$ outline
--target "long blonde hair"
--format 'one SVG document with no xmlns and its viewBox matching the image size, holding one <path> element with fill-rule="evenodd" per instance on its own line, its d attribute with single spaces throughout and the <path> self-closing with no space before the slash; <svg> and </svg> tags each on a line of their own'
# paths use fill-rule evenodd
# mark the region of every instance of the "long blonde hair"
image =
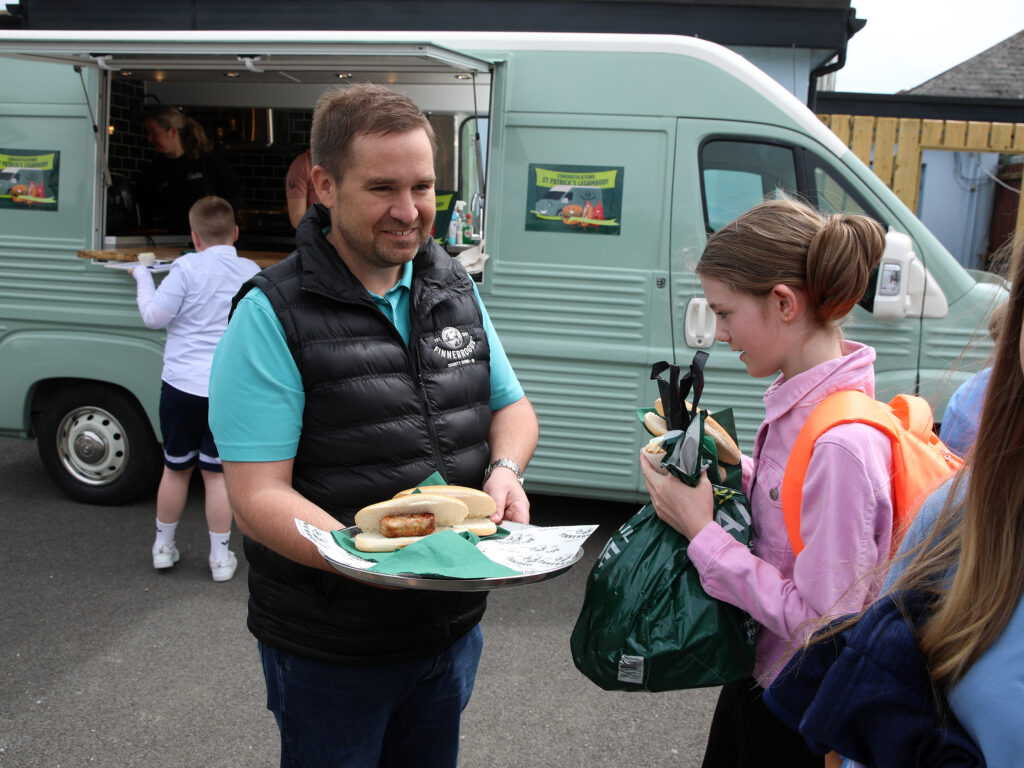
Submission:
<svg viewBox="0 0 1024 768">
<path fill-rule="evenodd" d="M 1024 256 L 1024 238 L 1018 237 L 1013 256 L 1013 280 L 996 346 L 994 362 L 981 414 L 978 436 L 929 536 L 906 556 L 908 563 L 893 585 L 893 590 L 916 590 L 935 597 L 934 610 L 918 629 L 917 638 L 938 688 L 948 692 L 1002 633 L 1024 592 L 1024 471 L 1024 384 L 1020 347 L 1024 308 L 1024 281 L 1021 269 Z"/>
</svg>

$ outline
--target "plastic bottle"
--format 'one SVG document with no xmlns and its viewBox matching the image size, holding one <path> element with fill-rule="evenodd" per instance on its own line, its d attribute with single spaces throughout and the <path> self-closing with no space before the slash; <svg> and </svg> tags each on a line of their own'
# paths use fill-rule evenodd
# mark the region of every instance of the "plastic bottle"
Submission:
<svg viewBox="0 0 1024 768">
<path fill-rule="evenodd" d="M 462 232 L 461 243 L 469 245 L 473 244 L 473 229 L 472 214 L 467 212 L 465 215 L 465 220 L 462 226 Z"/>
<path fill-rule="evenodd" d="M 461 234 L 459 211 L 459 206 L 457 202 L 452 214 L 448 229 L 446 242 L 450 245 L 455 245 L 460 242 Z"/>
</svg>

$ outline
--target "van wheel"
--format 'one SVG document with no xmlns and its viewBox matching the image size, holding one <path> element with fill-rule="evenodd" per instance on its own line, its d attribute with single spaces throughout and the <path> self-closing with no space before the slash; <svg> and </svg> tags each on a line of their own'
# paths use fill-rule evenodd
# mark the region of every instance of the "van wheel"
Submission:
<svg viewBox="0 0 1024 768">
<path fill-rule="evenodd" d="M 82 385 L 59 392 L 47 403 L 36 424 L 38 450 L 45 469 L 60 489 L 74 500 L 97 505 L 117 505 L 131 502 L 152 491 L 159 481 L 162 468 L 160 447 L 141 408 L 127 397 L 114 389 L 99 385 Z"/>
</svg>

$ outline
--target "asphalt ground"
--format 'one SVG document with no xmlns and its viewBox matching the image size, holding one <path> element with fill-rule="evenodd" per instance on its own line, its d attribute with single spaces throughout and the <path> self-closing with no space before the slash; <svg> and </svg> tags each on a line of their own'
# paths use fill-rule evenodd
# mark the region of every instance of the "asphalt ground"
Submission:
<svg viewBox="0 0 1024 768">
<path fill-rule="evenodd" d="M 219 584 L 210 580 L 201 487 L 194 486 L 177 535 L 182 559 L 171 571 L 153 571 L 150 558 L 155 499 L 121 507 L 98 507 L 71 502 L 47 480 L 32 442 L 0 440 L 0 766 L 12 768 L 99 766 L 153 768 L 273 768 L 279 764 L 277 726 L 264 705 L 265 691 L 254 639 L 246 629 L 246 565 L 242 557 L 234 580 Z M 593 562 L 610 533 L 633 512 L 635 506 L 551 497 L 534 497 L 532 521 L 540 525 L 601 524 L 585 545 L 583 559 L 567 572 L 547 582 L 492 591 L 483 624 L 485 647 L 474 694 L 463 718 L 461 768 L 499 768 L 699 766 L 718 689 L 656 693 L 604 692 L 580 674 L 573 665 L 568 644 Z M 240 554 L 241 544 L 236 532 L 232 547 Z"/>
</svg>

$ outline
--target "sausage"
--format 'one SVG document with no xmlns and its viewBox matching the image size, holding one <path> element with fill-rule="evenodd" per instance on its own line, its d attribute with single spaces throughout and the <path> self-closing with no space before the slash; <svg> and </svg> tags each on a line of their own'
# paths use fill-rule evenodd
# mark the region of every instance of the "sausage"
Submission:
<svg viewBox="0 0 1024 768">
<path fill-rule="evenodd" d="M 380 533 L 385 537 L 392 538 L 411 536 L 424 536 L 434 532 L 435 528 L 435 519 L 433 513 L 413 513 L 400 515 L 390 515 L 382 517 L 379 522 Z"/>
</svg>

